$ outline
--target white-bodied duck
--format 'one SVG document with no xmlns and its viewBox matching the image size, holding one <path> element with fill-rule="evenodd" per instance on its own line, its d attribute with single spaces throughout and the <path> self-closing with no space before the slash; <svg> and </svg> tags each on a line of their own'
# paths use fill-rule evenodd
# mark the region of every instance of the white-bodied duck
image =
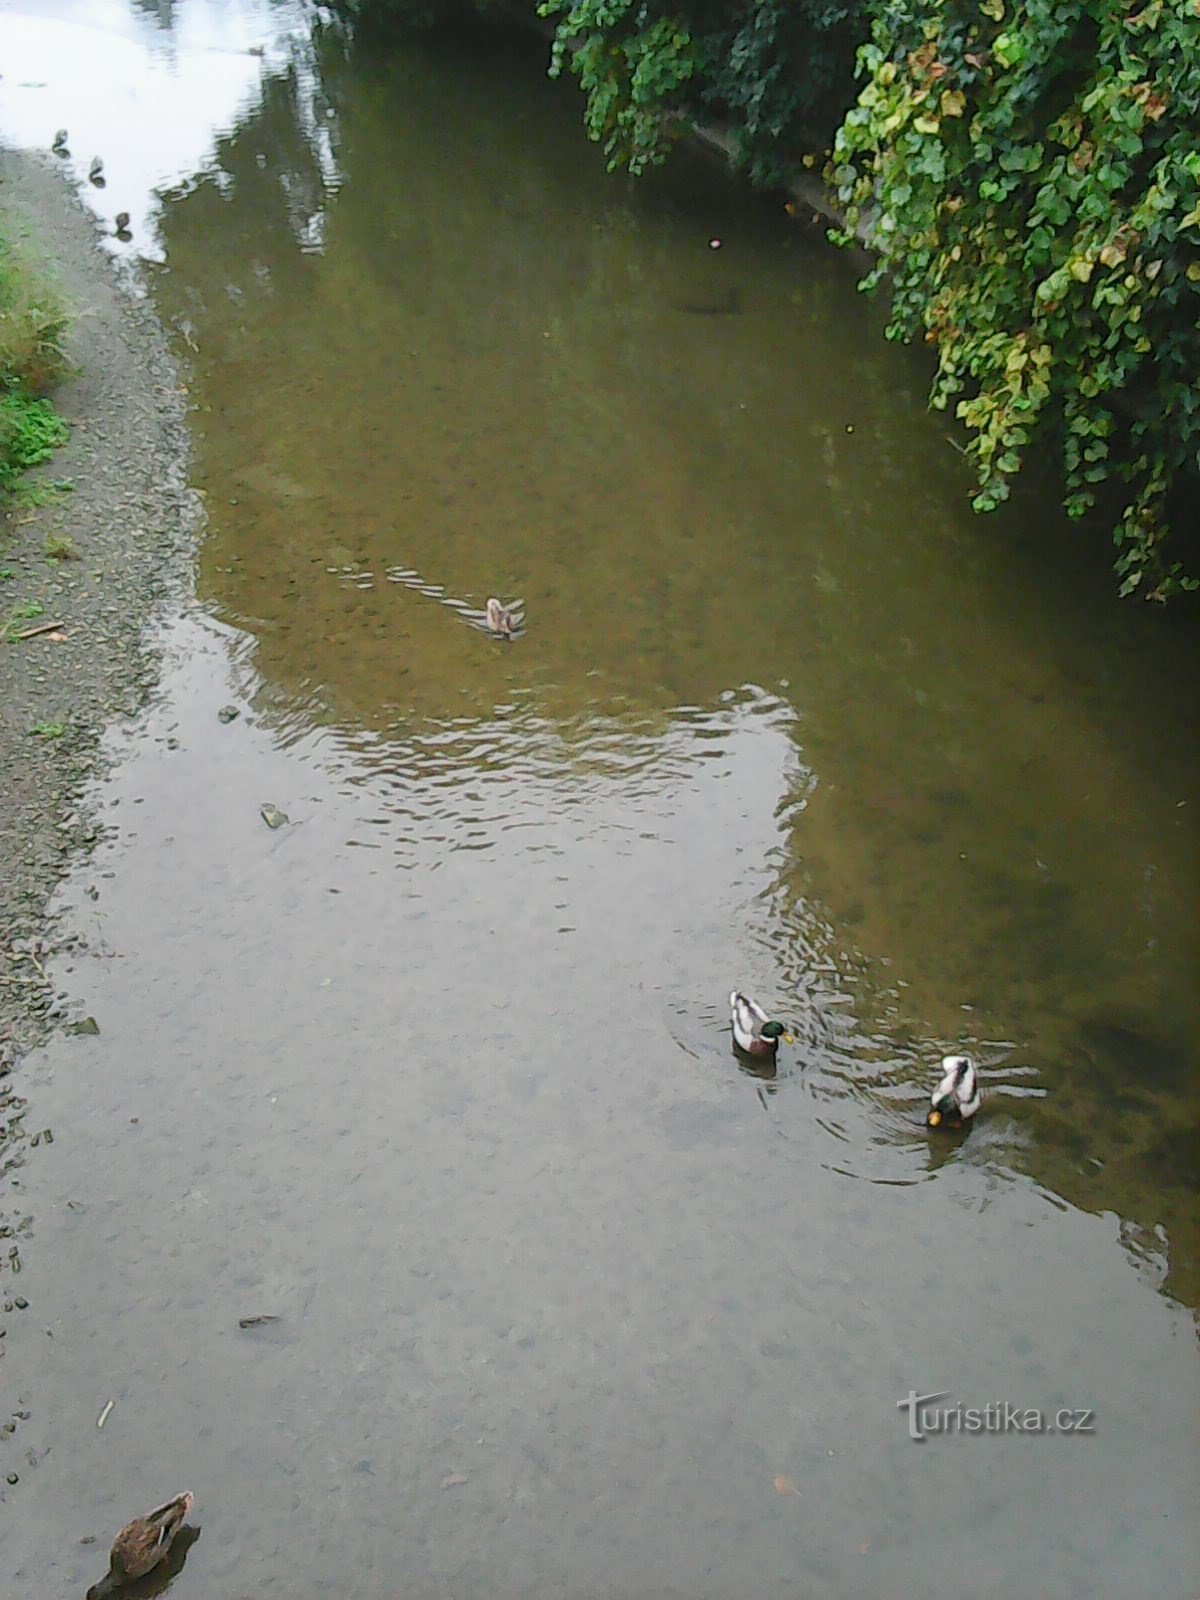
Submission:
<svg viewBox="0 0 1200 1600">
<path fill-rule="evenodd" d="M 739 1049 L 753 1056 L 774 1056 L 781 1039 L 792 1042 L 782 1023 L 771 1019 L 753 998 L 734 990 L 730 995 L 731 1023 L 733 1038 Z"/>
<path fill-rule="evenodd" d="M 931 1095 L 931 1103 L 926 1119 L 927 1126 L 957 1129 L 968 1125 L 979 1109 L 982 1098 L 975 1067 L 970 1058 L 964 1055 L 952 1055 L 942 1058 L 942 1079 Z"/>
</svg>

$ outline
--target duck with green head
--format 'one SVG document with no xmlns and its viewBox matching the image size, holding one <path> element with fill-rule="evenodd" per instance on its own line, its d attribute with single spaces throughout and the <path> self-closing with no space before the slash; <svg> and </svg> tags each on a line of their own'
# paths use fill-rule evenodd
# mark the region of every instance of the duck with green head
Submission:
<svg viewBox="0 0 1200 1600">
<path fill-rule="evenodd" d="M 731 1024 L 734 1041 L 739 1049 L 752 1056 L 774 1056 L 781 1040 L 791 1044 L 792 1040 L 782 1023 L 771 1019 L 753 998 L 734 990 L 730 995 Z"/>
<path fill-rule="evenodd" d="M 974 1064 L 967 1055 L 945 1056 L 942 1062 L 942 1078 L 930 1096 L 930 1108 L 926 1116 L 926 1125 L 932 1128 L 941 1127 L 953 1130 L 962 1129 L 969 1126 L 981 1104 L 982 1097 Z"/>
</svg>

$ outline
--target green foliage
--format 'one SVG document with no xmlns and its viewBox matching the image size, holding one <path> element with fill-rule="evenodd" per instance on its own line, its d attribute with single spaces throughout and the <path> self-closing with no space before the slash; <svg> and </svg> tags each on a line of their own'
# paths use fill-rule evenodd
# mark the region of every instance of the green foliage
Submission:
<svg viewBox="0 0 1200 1600">
<path fill-rule="evenodd" d="M 55 721 L 44 721 L 36 724 L 30 729 L 30 734 L 50 740 L 55 740 L 64 736 L 68 731 L 68 724 Z"/>
<path fill-rule="evenodd" d="M 1167 497 L 1179 475 L 1200 465 L 1200 96 L 1200 4 L 1195 0 L 1150 0 L 1144 7 L 1065 0 L 906 0 L 886 6 L 859 58 L 866 84 L 839 131 L 829 173 L 852 223 L 866 217 L 881 257 L 864 288 L 886 279 L 892 292 L 890 336 L 907 339 L 922 331 L 939 358 L 930 401 L 938 408 L 951 404 L 974 435 L 968 451 L 978 475 L 977 508 L 989 510 L 1003 500 L 1031 442 L 1050 439 L 1062 454 L 1068 513 L 1081 517 L 1110 478 L 1126 484 L 1127 502 L 1114 531 L 1121 591 L 1161 598 L 1197 582 L 1165 559 Z"/>
<path fill-rule="evenodd" d="M 70 320 L 56 288 L 45 269 L 0 234 L 0 384 L 6 387 L 18 386 L 34 395 L 43 395 L 61 378 L 68 367 L 63 346 Z"/>
<path fill-rule="evenodd" d="M 63 304 L 46 273 L 0 235 L 0 494 L 9 493 L 21 472 L 46 459 L 66 437 L 66 426 L 42 395 L 66 370 L 64 343 L 68 320 Z"/>
<path fill-rule="evenodd" d="M 585 118 L 590 136 L 603 144 L 610 167 L 624 166 L 634 173 L 662 161 L 687 118 L 715 117 L 728 124 L 739 160 L 758 182 L 780 182 L 798 161 L 803 144 L 824 143 L 853 95 L 853 59 L 866 15 L 866 0 L 680 0 L 675 6 L 659 0 L 542 0 L 538 15 L 559 18 L 552 52 L 551 75 L 559 75 L 568 60 L 587 96 Z"/>
<path fill-rule="evenodd" d="M 67 437 L 66 425 L 47 400 L 33 398 L 19 388 L 0 396 L 0 492 L 10 492 L 20 474 L 28 468 L 46 460 Z"/>
<path fill-rule="evenodd" d="M 633 174 L 662 161 L 677 128 L 671 119 L 685 108 L 681 90 L 697 71 L 698 53 L 688 29 L 670 17 L 652 14 L 640 0 L 545 0 L 537 9 L 541 17 L 567 13 L 557 27 L 551 54 L 550 76 L 559 76 L 568 57 L 586 95 L 585 123 L 590 137 L 603 145 L 610 169 L 625 165 Z"/>
<path fill-rule="evenodd" d="M 755 183 L 787 183 L 808 151 L 828 147 L 835 128 L 853 98 L 855 52 L 868 25 L 869 7 L 865 0 L 693 0 L 688 12 L 701 60 L 698 100 L 703 109 L 728 123 L 739 160 Z"/>
</svg>

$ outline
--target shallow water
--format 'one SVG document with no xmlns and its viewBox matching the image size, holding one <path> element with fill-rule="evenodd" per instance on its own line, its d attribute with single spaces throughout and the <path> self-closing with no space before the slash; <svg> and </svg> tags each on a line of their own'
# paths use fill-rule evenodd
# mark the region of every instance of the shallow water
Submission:
<svg viewBox="0 0 1200 1600">
<path fill-rule="evenodd" d="M 32 1594 L 73 1590 L 98 1574 L 96 1550 L 75 1545 L 179 1487 L 195 1490 L 201 1534 L 171 1592 L 196 1595 L 791 1596 L 1194 1595 L 1195 1235 L 1195 650 L 1185 621 L 1115 604 L 1108 576 L 1036 482 L 1003 519 L 975 520 L 945 422 L 924 411 L 922 359 L 885 344 L 846 261 L 695 159 L 638 186 L 608 177 L 580 134 L 574 92 L 544 83 L 538 50 L 304 44 L 297 10 L 185 4 L 167 30 L 179 69 L 228 15 L 263 80 L 189 168 L 159 167 L 151 287 L 187 364 L 209 520 L 196 612 L 169 625 L 163 690 L 144 720 L 114 734 L 116 772 L 97 794 L 113 836 L 62 897 L 82 947 L 55 974 L 101 1035 L 60 1040 L 27 1067 L 34 1119 L 56 1129 L 17 1179 L 32 1223 L 6 1367 L 24 1386 L 7 1563 Z M 898 1403 L 912 1388 L 963 1403 L 1094 1409 L 1094 1435 L 909 1438 Z M 986 1107 L 968 1138 L 929 1141 L 920 1122 L 938 1056 L 962 1043 L 984 1063 Z M 796 1030 L 772 1077 L 744 1072 L 730 1053 L 725 997 L 734 982 L 753 988 Z M 489 593 L 524 600 L 527 632 L 508 644 L 471 626 Z"/>
</svg>

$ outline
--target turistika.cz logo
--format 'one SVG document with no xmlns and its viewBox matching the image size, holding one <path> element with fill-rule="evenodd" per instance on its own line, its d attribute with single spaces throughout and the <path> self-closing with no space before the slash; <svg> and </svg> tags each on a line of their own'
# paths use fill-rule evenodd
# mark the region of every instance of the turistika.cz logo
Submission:
<svg viewBox="0 0 1200 1600">
<path fill-rule="evenodd" d="M 1064 1408 L 1050 1412 L 999 1401 L 980 1407 L 967 1407 L 959 1403 L 940 1407 L 937 1402 L 948 1399 L 951 1391 L 922 1394 L 910 1390 L 907 1397 L 897 1402 L 897 1408 L 908 1412 L 909 1439 L 920 1442 L 932 1435 L 953 1434 L 1090 1434 L 1094 1432 L 1094 1410 L 1082 1408 Z"/>
</svg>

